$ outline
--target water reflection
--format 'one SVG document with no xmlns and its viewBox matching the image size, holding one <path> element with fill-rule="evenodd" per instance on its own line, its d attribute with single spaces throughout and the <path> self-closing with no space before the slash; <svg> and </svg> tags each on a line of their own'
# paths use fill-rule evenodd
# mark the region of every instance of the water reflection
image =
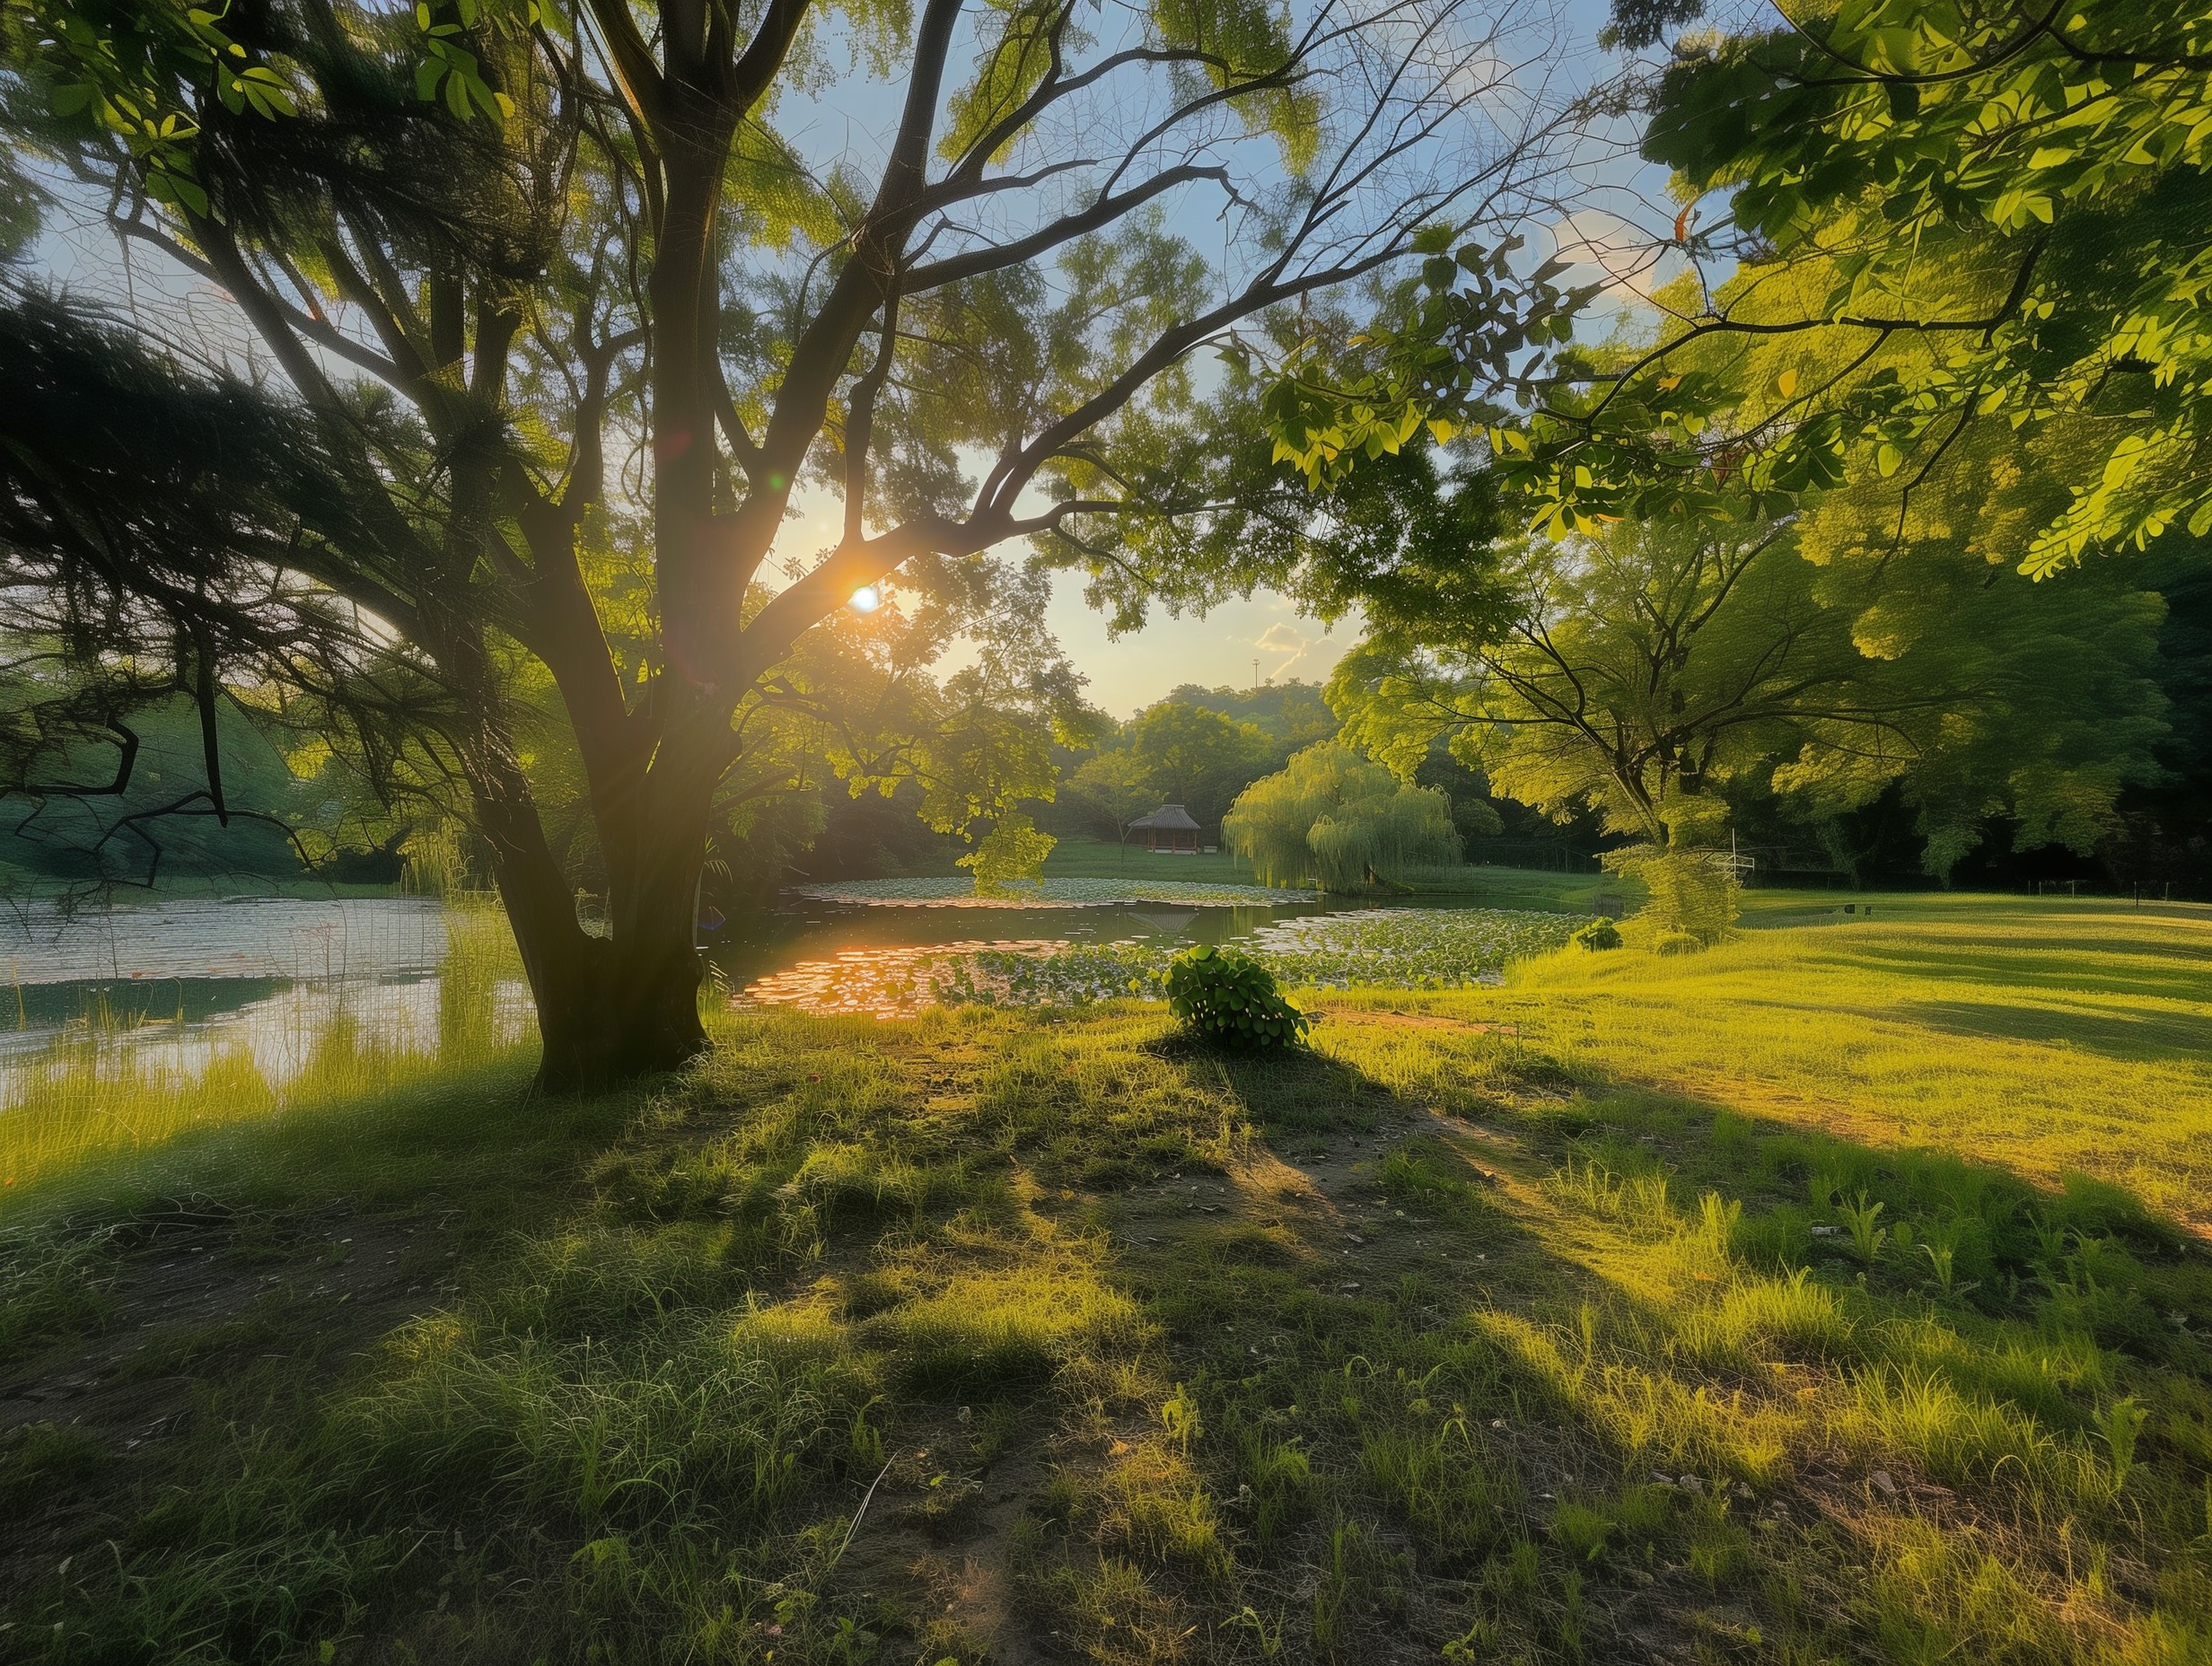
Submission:
<svg viewBox="0 0 2212 1666">
<path fill-rule="evenodd" d="M 0 1033 L 0 1103 L 15 1106 L 48 1096 L 64 1074 L 81 1089 L 106 1083 L 198 1084 L 220 1064 L 281 1096 L 312 1070 L 329 1067 L 332 1048 L 393 1059 L 443 1056 L 459 1047 L 509 1046 L 528 1033 L 531 1005 L 505 944 L 505 925 L 494 911 L 452 911 L 434 899 L 181 900 L 143 906 L 64 908 L 49 903 L 15 905 L 0 913 L 0 960 L 12 974 L 14 1025 Z"/>
<path fill-rule="evenodd" d="M 975 906 L 873 908 L 794 897 L 792 905 L 708 951 L 715 981 L 738 1006 L 796 1005 L 812 1011 L 903 1017 L 937 1002 L 942 972 L 952 961 L 978 954 L 1040 958 L 1060 949 L 1141 944 L 1148 951 L 1168 952 L 1189 945 L 1242 938 L 1272 922 L 1344 911 L 1344 902 L 1197 907 L 1144 902 L 996 908 Z M 987 970 L 974 993 L 988 998 L 1005 979 Z"/>
<path fill-rule="evenodd" d="M 802 970 L 818 962 L 865 966 L 872 952 L 906 960 L 908 950 L 933 949 L 946 954 L 977 943 L 1046 941 L 1054 943 L 1107 944 L 1136 938 L 1180 944 L 1224 942 L 1275 920 L 1338 911 L 1318 903 L 1188 908 L 1141 903 L 1054 908 L 874 908 L 799 899 L 793 905 L 763 916 L 748 931 L 733 930 L 707 950 L 720 985 L 737 991 L 768 975 Z"/>
<path fill-rule="evenodd" d="M 168 901 L 152 905 L 65 908 L 50 902 L 15 903 L 0 909 L 0 956 L 18 986 L 174 979 L 278 979 L 340 982 L 426 976 L 434 971 L 447 952 L 446 909 L 433 898 L 319 899 L 242 898 Z"/>
<path fill-rule="evenodd" d="M 503 917 L 490 906 L 452 908 L 429 899 L 234 899 L 66 909 L 50 903 L 0 905 L 0 963 L 11 974 L 13 1024 L 0 1008 L 0 1107 L 81 1095 L 127 1078 L 145 1087 L 205 1083 L 220 1064 L 280 1098 L 312 1074 L 362 1064 L 378 1080 L 399 1060 L 449 1058 L 527 1040 L 533 1013 Z M 738 931 L 718 934 L 707 951 L 715 983 L 724 991 L 828 1010 L 905 1012 L 929 1000 L 928 966 L 987 947 L 1040 956 L 1056 948 L 1140 944 L 1154 951 L 1243 937 L 1269 924 L 1365 906 L 1340 901 L 1205 907 L 1146 901 L 1062 908 L 871 908 L 794 898 Z"/>
</svg>

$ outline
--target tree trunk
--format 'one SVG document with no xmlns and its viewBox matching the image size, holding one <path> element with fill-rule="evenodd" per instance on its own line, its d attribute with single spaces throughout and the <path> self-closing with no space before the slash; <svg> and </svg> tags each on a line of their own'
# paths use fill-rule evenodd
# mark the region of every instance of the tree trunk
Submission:
<svg viewBox="0 0 2212 1666">
<path fill-rule="evenodd" d="M 510 903 L 508 911 L 519 943 L 535 937 L 549 952 L 527 954 L 542 1045 L 538 1085 L 550 1093 L 596 1092 L 680 1067 L 709 1046 L 698 1008 L 699 962 L 688 931 L 624 943 L 594 938 L 575 928 L 573 918 L 544 924 Z"/>
<path fill-rule="evenodd" d="M 716 765 L 711 747 L 684 746 L 680 737 L 645 774 L 630 826 L 631 846 L 623 860 L 610 860 L 610 935 L 602 939 L 584 932 L 532 806 L 526 802 L 478 802 L 478 816 L 494 833 L 500 890 L 536 1004 L 542 1048 L 539 1083 L 551 1092 L 592 1092 L 679 1067 L 709 1046 L 697 1002 L 703 967 L 694 945 L 696 897 Z"/>
<path fill-rule="evenodd" d="M 663 824 L 654 830 L 656 882 L 642 888 L 646 894 L 623 911 L 611 938 L 594 937 L 578 924 L 574 902 L 530 810 L 502 806 L 505 837 L 495 837 L 497 883 L 535 1004 L 541 1044 L 539 1085 L 552 1093 L 592 1092 L 678 1067 L 708 1048 L 697 1002 L 702 966 L 693 944 L 692 892 L 700 855 L 696 844 L 689 865 L 692 880 L 682 881 L 685 846 L 680 827 Z"/>
</svg>

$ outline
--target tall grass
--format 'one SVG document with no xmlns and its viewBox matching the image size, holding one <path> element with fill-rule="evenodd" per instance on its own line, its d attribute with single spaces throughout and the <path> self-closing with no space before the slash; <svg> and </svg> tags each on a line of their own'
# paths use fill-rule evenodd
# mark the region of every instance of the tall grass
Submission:
<svg viewBox="0 0 2212 1666">
<path fill-rule="evenodd" d="M 529 1043 L 526 997 L 514 995 L 521 967 L 503 914 L 481 905 L 447 910 L 448 952 L 440 969 L 435 1018 L 430 1034 L 382 1034 L 356 1012 L 345 986 L 337 986 L 328 1007 L 247 1013 L 227 1036 L 221 1026 L 189 1032 L 181 1021 L 124 1020 L 98 1000 L 45 1048 L 12 1066 L 0 1109 L 0 1206 L 96 1171 L 111 1160 L 154 1154 L 187 1136 L 294 1115 L 345 1110 L 469 1069 L 520 1057 Z"/>
</svg>

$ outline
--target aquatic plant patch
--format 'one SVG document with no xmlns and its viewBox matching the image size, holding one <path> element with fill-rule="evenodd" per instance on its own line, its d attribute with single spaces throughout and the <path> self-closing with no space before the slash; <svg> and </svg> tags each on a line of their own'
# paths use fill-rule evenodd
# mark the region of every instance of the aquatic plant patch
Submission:
<svg viewBox="0 0 2212 1666">
<path fill-rule="evenodd" d="M 759 979 L 736 998 L 739 1006 L 794 1005 L 811 1011 L 907 1016 L 934 1005 L 1072 1006 L 1116 998 L 1165 1000 L 1169 966 L 1181 945 L 1152 940 L 1082 945 L 1035 938 L 848 951 Z M 1513 910 L 1390 909 L 1308 917 L 1264 925 L 1238 943 L 1286 987 L 1451 988 L 1498 981 L 1508 961 L 1565 947 L 1584 916 Z"/>
<path fill-rule="evenodd" d="M 1525 910 L 1471 909 L 1378 909 L 1279 921 L 1259 928 L 1246 945 L 1287 986 L 1451 988 L 1499 981 L 1508 962 L 1557 951 L 1569 942 L 1585 916 Z"/>
<path fill-rule="evenodd" d="M 1030 884 L 1008 884 L 995 894 L 979 894 L 970 879 L 913 878 L 843 881 L 795 888 L 793 894 L 813 900 L 852 906 L 912 908 L 1058 908 L 1108 906 L 1138 901 L 1199 906 L 1267 906 L 1315 900 L 1311 891 L 1241 884 L 1180 881 L 1172 879 L 1053 878 Z"/>
<path fill-rule="evenodd" d="M 1137 942 L 1078 946 L 1050 939 L 1012 939 L 846 950 L 830 958 L 805 962 L 752 982 L 732 1003 L 738 1008 L 786 1005 L 810 1011 L 905 1018 L 934 1006 L 1065 1006 L 1123 997 L 1162 999 L 1172 946 Z"/>
</svg>

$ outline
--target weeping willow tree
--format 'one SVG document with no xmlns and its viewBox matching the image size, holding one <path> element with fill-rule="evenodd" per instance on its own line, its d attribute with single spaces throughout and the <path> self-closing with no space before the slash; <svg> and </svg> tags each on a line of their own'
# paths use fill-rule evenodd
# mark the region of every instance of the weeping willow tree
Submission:
<svg viewBox="0 0 2212 1666">
<path fill-rule="evenodd" d="M 1409 867 L 1457 861 L 1462 848 L 1444 794 L 1408 784 L 1345 745 L 1331 741 L 1311 746 L 1293 756 L 1285 770 L 1254 783 L 1238 798 L 1223 824 L 1224 839 L 1234 853 L 1251 861 L 1262 883 L 1281 884 L 1317 881 L 1325 890 L 1350 890 L 1387 879 Z"/>
</svg>

